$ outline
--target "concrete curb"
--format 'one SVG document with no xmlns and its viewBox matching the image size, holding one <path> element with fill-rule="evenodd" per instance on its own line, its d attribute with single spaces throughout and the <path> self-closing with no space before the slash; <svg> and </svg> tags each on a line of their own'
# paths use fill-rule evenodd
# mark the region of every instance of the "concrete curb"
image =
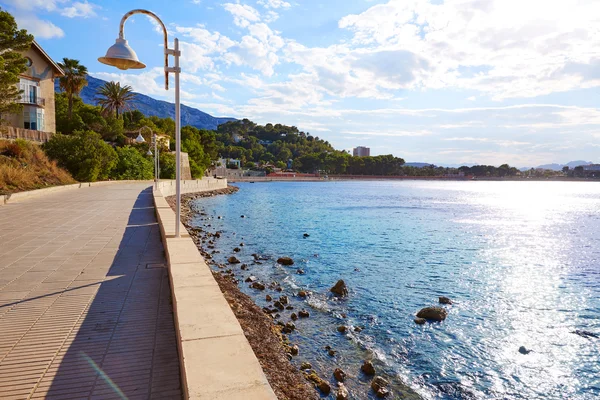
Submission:
<svg viewBox="0 0 600 400">
<path fill-rule="evenodd" d="M 8 204 L 9 203 L 42 196 L 49 194 L 68 190 L 92 187 L 116 184 L 139 183 L 145 182 L 152 183 L 152 181 L 121 180 L 123 181 L 109 181 L 85 182 L 67 185 L 56 186 L 45 188 L 28 191 L 19 192 L 11 194 L 0 196 L 0 205 Z"/>
<path fill-rule="evenodd" d="M 173 237 L 176 217 L 164 197 L 175 193 L 175 181 L 163 181 L 153 192 L 156 213 L 168 262 L 176 333 L 178 340 L 182 385 L 185 399 L 238 400 L 277 400 L 252 349 L 205 261 L 185 229 L 181 226 L 181 232 L 186 234 L 179 238 Z M 227 180 L 203 179 L 204 180 L 182 182 L 182 193 L 199 192 L 227 188 Z"/>
</svg>

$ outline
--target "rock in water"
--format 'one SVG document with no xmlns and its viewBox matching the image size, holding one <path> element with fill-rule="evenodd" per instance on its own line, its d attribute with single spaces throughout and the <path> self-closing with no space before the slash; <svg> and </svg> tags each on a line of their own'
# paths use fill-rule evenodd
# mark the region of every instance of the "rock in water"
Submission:
<svg viewBox="0 0 600 400">
<path fill-rule="evenodd" d="M 449 298 L 444 296 L 440 296 L 439 299 L 439 303 L 441 304 L 445 304 L 449 305 L 453 304 L 452 300 Z"/>
<path fill-rule="evenodd" d="M 292 313 L 290 316 L 290 318 L 294 321 L 295 321 L 299 318 L 298 317 L 296 313 Z"/>
<path fill-rule="evenodd" d="M 329 290 L 337 296 L 344 297 L 348 295 L 348 290 L 344 280 L 340 280 Z"/>
<path fill-rule="evenodd" d="M 244 280 L 246 281 L 244 282 L 251 283 L 257 281 L 257 278 L 254 276 L 250 276 Z"/>
<path fill-rule="evenodd" d="M 304 233 L 303 237 L 306 238 L 310 236 L 308 233 Z"/>
<path fill-rule="evenodd" d="M 282 265 L 289 266 L 294 265 L 294 261 L 292 258 L 288 257 L 280 257 L 279 259 L 278 257 L 277 263 L 278 263 Z"/>
<path fill-rule="evenodd" d="M 341 333 L 345 333 L 347 329 L 346 326 L 338 326 L 337 329 L 337 331 Z"/>
<path fill-rule="evenodd" d="M 303 290 L 302 290 L 298 292 L 298 296 L 301 297 L 305 298 L 306 296 L 307 298 L 307 292 Z"/>
<path fill-rule="evenodd" d="M 367 375 L 371 375 L 369 376 L 375 375 L 375 369 L 371 361 L 365 360 L 367 361 L 364 361 L 362 366 L 361 367 L 362 372 L 366 374 Z"/>
<path fill-rule="evenodd" d="M 593 338 L 600 338 L 600 335 L 597 334 L 592 332 L 581 330 L 576 330 L 572 332 L 570 332 L 580 336 L 588 339 Z"/>
<path fill-rule="evenodd" d="M 448 313 L 444 308 L 440 307 L 425 307 L 418 312 L 416 316 L 423 319 L 437 321 L 442 321 L 446 319 Z"/>
<path fill-rule="evenodd" d="M 346 374 L 342 369 L 338 368 L 336 368 L 333 374 L 335 378 L 338 382 L 344 382 L 346 375 Z"/>
<path fill-rule="evenodd" d="M 235 252 L 239 252 L 242 250 L 238 247 L 237 247 L 232 250 Z"/>
<path fill-rule="evenodd" d="M 231 264 L 237 264 L 241 262 L 234 256 L 232 256 L 228 258 L 228 262 Z"/>
<path fill-rule="evenodd" d="M 389 389 L 388 391 L 387 387 L 389 383 L 387 380 L 380 376 L 377 376 L 372 380 L 371 385 L 372 390 L 376 393 L 377 397 L 381 398 L 386 397 L 389 393 Z"/>
<path fill-rule="evenodd" d="M 416 324 L 421 325 L 425 324 L 427 320 L 423 318 L 415 318 L 414 321 Z"/>
<path fill-rule="evenodd" d="M 266 301 L 268 301 L 268 302 L 272 301 L 272 297 L 270 295 L 266 295 L 266 299 L 265 297 Z"/>
<path fill-rule="evenodd" d="M 312 367 L 312 365 L 308 362 L 302 362 L 300 369 L 303 370 L 310 370 Z"/>
<path fill-rule="evenodd" d="M 265 290 L 265 285 L 259 282 L 253 282 L 250 286 L 251 288 L 261 290 Z"/>
<path fill-rule="evenodd" d="M 298 312 L 299 317 L 302 318 L 306 318 L 310 317 L 310 313 L 309 312 L 305 310 L 302 310 Z"/>
<path fill-rule="evenodd" d="M 342 384 L 340 384 L 338 389 L 336 393 L 336 400 L 348 400 L 349 398 L 349 393 L 347 388 Z"/>
<path fill-rule="evenodd" d="M 521 346 L 519 349 L 519 353 L 526 355 L 532 352 L 532 350 L 528 350 L 525 346 Z"/>
</svg>

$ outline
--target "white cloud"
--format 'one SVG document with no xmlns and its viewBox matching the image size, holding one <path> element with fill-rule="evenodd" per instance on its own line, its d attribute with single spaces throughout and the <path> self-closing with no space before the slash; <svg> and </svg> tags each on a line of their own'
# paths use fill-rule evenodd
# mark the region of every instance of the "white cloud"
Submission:
<svg viewBox="0 0 600 400">
<path fill-rule="evenodd" d="M 97 15 L 95 10 L 98 6 L 85 1 L 83 2 L 74 2 L 68 7 L 62 8 L 61 15 L 71 18 L 79 17 L 86 18 L 93 17 Z"/>
<path fill-rule="evenodd" d="M 63 30 L 49 21 L 42 20 L 33 15 L 26 15 L 16 14 L 15 18 L 20 28 L 26 29 L 29 33 L 33 34 L 36 38 L 41 39 L 61 38 L 65 35 Z"/>
<path fill-rule="evenodd" d="M 568 91 L 576 88 L 600 86 L 600 77 L 596 68 L 587 68 L 593 63 L 600 65 L 600 51 L 593 45 L 600 37 L 597 27 L 600 20 L 600 2 L 593 0 L 575 0 L 571 2 L 549 2 L 542 0 L 529 0 L 525 2 L 518 0 L 448 0 L 436 5 L 426 0 L 392 0 L 385 4 L 378 4 L 360 14 L 346 16 L 339 21 L 339 27 L 353 32 L 353 45 L 359 48 L 371 48 L 410 52 L 423 61 L 424 73 L 415 74 L 417 83 L 425 88 L 462 88 L 480 91 L 498 100 L 506 98 L 533 97 L 555 92 Z M 412 67 L 418 71 L 421 67 Z"/>
<path fill-rule="evenodd" d="M 260 21 L 260 14 L 257 10 L 252 7 L 248 5 L 242 4 L 226 3 L 222 6 L 233 15 L 235 25 L 244 28 L 248 27 L 252 22 L 256 22 Z"/>
<path fill-rule="evenodd" d="M 394 131 L 370 131 L 367 130 L 363 131 L 344 131 L 341 133 L 353 135 L 370 136 L 376 136 L 399 137 L 414 137 L 431 135 L 431 131 L 426 130 L 418 131 L 400 131 L 402 130 Z"/>
<path fill-rule="evenodd" d="M 273 9 L 282 8 L 290 8 L 291 4 L 283 0 L 259 0 L 256 2 L 266 8 L 275 8 Z"/>
<path fill-rule="evenodd" d="M 5 0 L 6 3 L 13 6 L 18 9 L 25 10 L 38 10 L 53 11 L 57 9 L 59 5 L 64 3 L 69 0 Z"/>
</svg>

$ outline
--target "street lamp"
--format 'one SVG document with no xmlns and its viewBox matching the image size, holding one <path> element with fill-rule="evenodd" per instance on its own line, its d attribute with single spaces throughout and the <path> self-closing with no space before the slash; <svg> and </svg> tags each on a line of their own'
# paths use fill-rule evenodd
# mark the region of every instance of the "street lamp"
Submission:
<svg viewBox="0 0 600 400">
<path fill-rule="evenodd" d="M 180 115 L 180 72 L 179 61 L 181 53 L 179 49 L 179 42 L 177 38 L 174 39 L 174 49 L 168 49 L 168 36 L 166 28 L 164 24 L 157 15 L 149 11 L 141 9 L 136 9 L 125 14 L 121 20 L 120 24 L 119 37 L 114 45 L 109 48 L 105 56 L 98 58 L 99 62 L 116 67 L 122 70 L 133 69 L 141 69 L 146 67 L 145 63 L 140 62 L 135 51 L 128 44 L 124 37 L 124 25 L 127 19 L 135 14 L 143 14 L 152 17 L 158 22 L 162 29 L 164 34 L 164 55 L 165 89 L 168 90 L 169 86 L 169 81 L 168 77 L 169 73 L 173 73 L 175 77 L 175 100 L 176 148 L 176 216 L 175 237 L 180 237 L 181 194 L 180 168 L 181 164 L 180 159 L 181 146 L 180 139 L 180 130 L 181 126 Z M 174 57 L 174 67 L 168 67 L 169 54 Z"/>
<path fill-rule="evenodd" d="M 158 184 L 160 171 L 159 162 L 159 157 L 158 140 L 157 135 L 151 128 L 147 126 L 143 126 L 140 130 L 139 134 L 141 137 L 141 131 L 145 128 L 149 130 L 152 136 L 151 143 L 148 151 L 146 154 L 151 157 L 153 154 L 150 148 L 150 146 L 154 145 L 154 162 L 155 180 L 154 178 L 155 184 L 155 189 L 158 189 Z"/>
</svg>

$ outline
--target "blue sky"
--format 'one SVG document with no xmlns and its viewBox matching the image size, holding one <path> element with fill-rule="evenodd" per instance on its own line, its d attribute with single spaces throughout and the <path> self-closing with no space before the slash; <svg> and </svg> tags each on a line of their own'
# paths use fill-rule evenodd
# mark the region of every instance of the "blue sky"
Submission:
<svg viewBox="0 0 600 400">
<path fill-rule="evenodd" d="M 132 17 L 125 26 L 125 37 L 149 68 L 139 71 L 120 71 L 96 62 L 117 37 L 120 18 L 129 10 L 142 7 L 156 12 L 168 27 L 170 40 L 178 36 L 182 47 L 182 102 L 216 116 L 245 117 L 259 123 L 276 122 L 293 125 L 331 142 L 336 148 L 347 149 L 360 145 L 371 147 L 373 154 L 393 154 L 409 161 L 424 161 L 442 164 L 469 163 L 510 164 L 520 167 L 582 159 L 600 163 L 600 118 L 599 101 L 600 71 L 600 3 L 596 0 L 359 0 L 232 0 L 112 1 L 34 0 L 0 0 L 0 5 L 13 13 L 20 25 L 30 30 L 54 59 L 78 58 L 94 76 L 108 80 L 117 80 L 155 98 L 173 101 L 173 91 L 165 92 L 161 62 L 161 35 L 145 16 Z"/>
</svg>

